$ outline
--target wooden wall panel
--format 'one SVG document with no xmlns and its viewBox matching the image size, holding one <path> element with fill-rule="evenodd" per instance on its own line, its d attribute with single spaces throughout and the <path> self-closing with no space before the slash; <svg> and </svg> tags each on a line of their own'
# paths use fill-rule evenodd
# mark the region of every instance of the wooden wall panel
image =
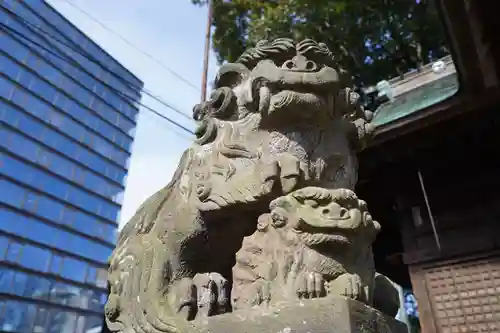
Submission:
<svg viewBox="0 0 500 333">
<path fill-rule="evenodd" d="M 451 261 L 418 266 L 414 265 L 410 268 L 414 290 L 419 306 L 423 333 L 463 333 L 482 332 L 495 333 L 500 332 L 500 255 L 491 253 L 475 258 L 459 259 Z"/>
</svg>

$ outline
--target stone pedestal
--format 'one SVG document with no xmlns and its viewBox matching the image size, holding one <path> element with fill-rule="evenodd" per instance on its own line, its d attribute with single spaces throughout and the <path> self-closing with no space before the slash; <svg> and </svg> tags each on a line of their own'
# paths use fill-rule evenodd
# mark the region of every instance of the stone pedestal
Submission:
<svg viewBox="0 0 500 333">
<path fill-rule="evenodd" d="M 374 309 L 354 300 L 341 297 L 324 299 L 306 300 L 292 304 L 282 304 L 266 310 L 257 309 L 250 311 L 237 312 L 208 318 L 200 321 L 195 324 L 197 332 L 210 333 L 407 333 L 408 331 L 404 324 L 392 318 L 386 316 Z"/>
</svg>

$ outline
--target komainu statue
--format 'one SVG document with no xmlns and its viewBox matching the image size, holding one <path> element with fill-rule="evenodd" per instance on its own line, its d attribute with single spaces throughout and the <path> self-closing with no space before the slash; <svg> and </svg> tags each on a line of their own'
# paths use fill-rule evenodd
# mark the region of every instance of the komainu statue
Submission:
<svg viewBox="0 0 500 333">
<path fill-rule="evenodd" d="M 363 299 L 370 305 L 371 281 L 374 271 L 370 247 L 378 226 L 367 214 L 364 203 L 356 198 L 353 192 L 357 177 L 356 152 L 364 147 L 372 132 L 371 113 L 361 107 L 349 76 L 326 46 L 308 39 L 297 43 L 287 38 L 271 41 L 262 41 L 242 55 L 237 62 L 223 65 L 219 70 L 210 99 L 194 107 L 193 116 L 199 123 L 194 144 L 183 155 L 171 182 L 147 200 L 123 229 L 109 263 L 109 277 L 110 293 L 105 312 L 108 327 L 115 332 L 168 333 L 189 331 L 192 320 L 211 317 L 235 310 L 247 301 L 237 297 L 244 295 L 240 270 L 242 253 L 250 250 L 246 246 L 239 252 L 235 275 L 235 302 L 231 302 L 232 271 L 244 238 L 253 234 L 265 220 L 276 227 L 274 219 L 278 207 L 283 213 L 283 218 L 294 217 L 298 225 L 284 225 L 285 234 L 276 229 L 276 234 L 286 237 L 291 229 L 297 239 L 288 241 L 276 237 L 289 252 L 301 245 L 315 250 L 301 253 L 317 253 L 318 261 L 323 247 L 327 257 L 337 258 L 317 265 L 326 272 L 310 270 L 315 276 L 336 291 L 349 281 L 354 285 L 345 295 Z M 352 229 L 352 238 L 330 234 L 329 224 L 338 220 L 318 217 L 318 207 L 306 205 L 315 200 L 320 205 L 338 206 L 331 214 L 351 214 L 339 224 Z M 300 201 L 297 212 L 287 212 L 284 197 Z M 282 271 L 279 275 L 267 277 L 272 289 L 280 288 L 276 279 L 291 275 Z M 299 192 L 309 187 L 322 187 L 317 198 L 310 192 Z M 347 256 L 344 249 L 349 247 L 358 250 Z M 300 195 L 315 197 L 301 201 Z M 256 274 L 248 266 L 241 269 Z M 319 296 L 324 290 L 314 289 Z M 358 237 L 364 238 L 358 247 Z M 330 262 L 339 268 L 328 267 Z M 268 215 L 270 203 L 273 213 Z M 363 258 L 355 258 L 359 251 Z M 329 199 L 320 199 L 324 193 Z"/>
<path fill-rule="evenodd" d="M 256 232 L 251 236 L 245 238 L 241 249 L 236 256 L 236 264 L 233 269 L 234 283 L 232 293 L 235 309 L 283 300 L 289 298 L 293 299 L 326 297 L 327 294 L 336 293 L 372 304 L 373 287 L 375 271 L 371 245 L 380 229 L 378 222 L 373 221 L 367 210 L 365 202 L 357 198 L 353 191 L 345 189 L 335 189 L 331 190 L 315 187 L 307 187 L 273 200 L 270 205 L 271 212 L 264 214 L 259 218 Z"/>
<path fill-rule="evenodd" d="M 353 191 L 346 189 L 327 189 L 316 187 L 307 187 L 273 200 L 270 205 L 270 212 L 259 216 L 256 233 L 244 238 L 242 247 L 236 255 L 236 264 L 233 268 L 233 286 L 232 290 L 233 306 L 234 310 L 270 304 L 281 301 L 317 298 L 342 295 L 373 306 L 375 295 L 392 296 L 386 286 L 375 282 L 381 279 L 376 275 L 371 245 L 380 229 L 379 223 L 373 220 L 367 209 L 366 203 L 358 198 Z M 387 311 L 385 305 L 381 310 L 393 316 L 397 313 L 397 307 Z M 384 287 L 383 292 L 375 294 L 374 289 Z M 388 303 L 382 299 L 375 303 L 381 304 Z M 394 289 L 392 297 L 397 298 Z"/>
</svg>

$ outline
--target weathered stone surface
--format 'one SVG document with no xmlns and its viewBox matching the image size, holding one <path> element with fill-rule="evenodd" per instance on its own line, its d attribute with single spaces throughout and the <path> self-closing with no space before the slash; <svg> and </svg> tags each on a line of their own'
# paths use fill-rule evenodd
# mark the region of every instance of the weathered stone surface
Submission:
<svg viewBox="0 0 500 333">
<path fill-rule="evenodd" d="M 243 238 L 255 232 L 259 216 L 269 212 L 270 202 L 295 190 L 310 187 L 353 190 L 357 179 L 357 151 L 363 148 L 373 129 L 370 124 L 371 114 L 361 107 L 349 77 L 325 45 L 308 39 L 297 43 L 286 38 L 273 41 L 263 41 L 243 54 L 236 63 L 222 65 L 215 81 L 215 88 L 210 100 L 195 107 L 193 117 L 200 123 L 195 144 L 184 153 L 171 182 L 145 202 L 123 230 L 110 260 L 109 271 L 110 294 L 105 311 L 108 327 L 115 332 L 153 333 L 182 332 L 190 326 L 189 321 L 219 315 L 231 311 L 232 268 L 235 263 L 235 254 L 241 247 Z M 338 293 L 357 298 L 374 274 L 371 261 L 357 258 L 368 265 L 332 280 L 331 289 L 346 290 Z M 361 247 L 368 249 L 366 240 Z M 367 250 L 359 253 L 372 254 Z M 371 274 L 359 273 L 364 270 Z"/>
<path fill-rule="evenodd" d="M 373 309 L 360 302 L 344 297 L 338 297 L 330 299 L 303 300 L 299 302 L 280 304 L 266 310 L 256 309 L 213 317 L 193 323 L 196 331 L 206 333 L 408 333 L 407 328 L 404 324 Z"/>
</svg>

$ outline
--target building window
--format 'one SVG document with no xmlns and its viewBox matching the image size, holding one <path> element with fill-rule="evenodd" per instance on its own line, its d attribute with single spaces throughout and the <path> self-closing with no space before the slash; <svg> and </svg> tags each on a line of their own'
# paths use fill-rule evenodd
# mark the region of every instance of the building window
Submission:
<svg viewBox="0 0 500 333">
<path fill-rule="evenodd" d="M 0 236 L 0 261 L 2 261 L 5 259 L 5 255 L 8 247 L 8 243 L 9 243 L 7 238 L 2 236 Z"/>
<path fill-rule="evenodd" d="M 1 76 L 0 77 L 0 96 L 6 99 L 9 99 L 14 89 L 14 85 L 7 79 Z M 6 113 L 7 112 L 3 112 L 2 119 L 5 117 Z"/>
<path fill-rule="evenodd" d="M 0 179 L 0 188 L 2 189 L 0 192 L 0 202 L 4 203 L 17 208 L 21 207 L 23 203 L 25 195 L 25 189 L 10 182 L 5 179 Z M 0 220 L 0 225 L 2 222 Z"/>
<path fill-rule="evenodd" d="M 85 277 L 87 266 L 86 264 L 78 260 L 70 258 L 65 258 L 63 263 L 63 267 L 60 273 L 63 277 L 71 280 L 83 282 L 85 281 Z"/>
<path fill-rule="evenodd" d="M 0 228 L 5 231 L 37 242 L 93 260 L 106 264 L 108 257 L 112 251 L 111 246 L 105 246 L 96 242 L 49 225 L 41 221 L 15 213 L 4 208 L 0 207 Z M 16 245 L 10 246 L 7 251 L 6 259 L 13 262 L 18 262 L 20 254 L 20 246 L 16 243 L 12 243 Z"/>
<path fill-rule="evenodd" d="M 13 262 L 13 263 L 18 262 L 21 256 L 21 254 L 22 246 L 19 244 L 14 242 L 10 242 L 8 248 L 7 247 L 6 261 Z"/>
<path fill-rule="evenodd" d="M 42 249 L 31 245 L 25 245 L 23 248 L 21 261 L 19 259 L 19 263 L 24 267 L 39 271 L 46 271 L 49 264 L 50 256 L 51 258 L 51 253 L 47 250 Z"/>
</svg>

